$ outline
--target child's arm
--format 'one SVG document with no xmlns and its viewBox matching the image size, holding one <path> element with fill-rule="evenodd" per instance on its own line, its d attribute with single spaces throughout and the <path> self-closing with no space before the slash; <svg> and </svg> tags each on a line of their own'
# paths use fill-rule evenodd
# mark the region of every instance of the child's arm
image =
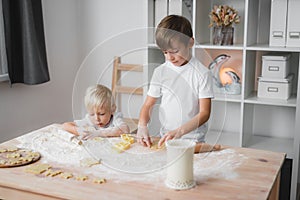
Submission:
<svg viewBox="0 0 300 200">
<path fill-rule="evenodd" d="M 161 146 L 165 141 L 170 140 L 175 138 L 179 138 L 184 135 L 194 130 L 199 127 L 203 124 L 209 119 L 211 110 L 211 99 L 209 98 L 202 98 L 204 99 L 199 99 L 199 109 L 200 107 L 199 113 L 195 116 L 189 121 L 176 129 L 168 132 L 161 138 L 158 144 L 158 146 Z"/>
<path fill-rule="evenodd" d="M 122 134 L 129 133 L 129 128 L 127 124 L 123 124 L 117 127 L 111 127 L 103 129 L 92 131 L 89 132 L 92 134 L 88 135 L 87 134 L 87 139 L 89 139 L 93 137 L 117 137 L 121 135 Z M 85 139 L 84 137 L 83 139 Z"/>
<path fill-rule="evenodd" d="M 141 109 L 140 115 L 139 117 L 139 121 L 137 135 L 137 141 L 141 144 L 145 146 L 151 147 L 151 141 L 150 139 L 148 130 L 147 125 L 150 119 L 152 109 L 156 101 L 156 98 L 149 96 L 148 95 Z"/>
<path fill-rule="evenodd" d="M 66 122 L 64 123 L 63 124 L 63 129 L 77 136 L 80 134 L 78 133 L 76 124 L 73 122 Z"/>
<path fill-rule="evenodd" d="M 122 134 L 129 133 L 130 131 L 128 126 L 125 122 L 117 127 L 111 127 L 103 129 L 91 131 L 87 131 L 87 134 L 82 137 L 83 140 L 91 139 L 97 137 L 117 137 L 121 135 Z"/>
</svg>

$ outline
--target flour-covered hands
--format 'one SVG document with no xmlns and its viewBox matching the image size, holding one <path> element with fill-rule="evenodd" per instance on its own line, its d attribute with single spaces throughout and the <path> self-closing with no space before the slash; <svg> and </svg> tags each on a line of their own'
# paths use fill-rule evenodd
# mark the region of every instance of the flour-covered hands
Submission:
<svg viewBox="0 0 300 200">
<path fill-rule="evenodd" d="M 161 147 L 166 141 L 179 138 L 183 135 L 181 134 L 182 132 L 176 129 L 176 130 L 169 131 L 163 135 L 163 137 L 159 140 L 158 145 L 158 147 Z"/>
<path fill-rule="evenodd" d="M 151 147 L 152 145 L 151 139 L 150 139 L 149 135 L 149 131 L 147 126 L 142 125 L 138 125 L 137 136 L 137 142 L 144 146 Z"/>
<path fill-rule="evenodd" d="M 81 134 L 81 139 L 84 140 L 92 139 L 96 137 L 101 137 L 103 136 L 103 132 L 100 130 L 96 130 L 94 131 L 87 131 L 83 132 L 82 136 Z"/>
</svg>

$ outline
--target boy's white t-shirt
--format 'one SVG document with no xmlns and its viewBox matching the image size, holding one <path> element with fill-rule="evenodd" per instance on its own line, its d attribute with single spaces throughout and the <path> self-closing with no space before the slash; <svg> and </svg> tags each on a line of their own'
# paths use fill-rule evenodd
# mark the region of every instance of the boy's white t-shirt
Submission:
<svg viewBox="0 0 300 200">
<path fill-rule="evenodd" d="M 152 97 L 157 98 L 162 97 L 159 112 L 159 117 L 161 124 L 160 134 L 163 135 L 168 131 L 173 130 L 177 128 L 190 120 L 199 113 L 199 99 L 204 98 L 213 98 L 212 76 L 210 71 L 193 56 L 188 63 L 180 67 L 174 66 L 171 62 L 167 61 L 155 69 L 151 81 L 149 89 L 147 94 Z M 207 122 L 193 131 L 183 136 L 182 138 L 192 139 L 199 142 L 203 142 L 207 131 Z"/>
<path fill-rule="evenodd" d="M 115 112 L 111 117 L 110 121 L 109 122 L 105 127 L 101 128 L 93 124 L 90 119 L 88 114 L 86 114 L 86 115 L 83 119 L 79 120 L 75 120 L 74 123 L 79 127 L 94 127 L 96 130 L 109 128 L 114 127 L 119 127 L 125 123 L 123 120 L 123 116 L 121 112 Z"/>
</svg>

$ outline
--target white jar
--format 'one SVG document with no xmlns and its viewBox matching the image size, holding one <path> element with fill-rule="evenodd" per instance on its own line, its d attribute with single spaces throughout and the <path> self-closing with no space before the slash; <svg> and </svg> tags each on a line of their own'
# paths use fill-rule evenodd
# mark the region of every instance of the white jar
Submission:
<svg viewBox="0 0 300 200">
<path fill-rule="evenodd" d="M 167 176 L 166 183 L 167 187 L 178 190 L 183 190 L 191 188 L 195 186 L 195 182 L 193 174 L 193 164 L 194 150 L 196 143 L 190 140 L 184 139 L 176 139 L 172 140 L 168 140 L 166 143 L 167 153 Z"/>
</svg>

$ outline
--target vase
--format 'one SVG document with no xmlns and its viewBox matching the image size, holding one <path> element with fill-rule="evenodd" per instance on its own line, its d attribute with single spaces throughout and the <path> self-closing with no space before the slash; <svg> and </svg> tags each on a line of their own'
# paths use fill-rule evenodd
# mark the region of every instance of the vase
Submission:
<svg viewBox="0 0 300 200">
<path fill-rule="evenodd" d="M 216 26 L 214 27 L 213 28 L 213 44 L 216 45 L 233 45 L 234 28 L 231 26 Z"/>
</svg>

